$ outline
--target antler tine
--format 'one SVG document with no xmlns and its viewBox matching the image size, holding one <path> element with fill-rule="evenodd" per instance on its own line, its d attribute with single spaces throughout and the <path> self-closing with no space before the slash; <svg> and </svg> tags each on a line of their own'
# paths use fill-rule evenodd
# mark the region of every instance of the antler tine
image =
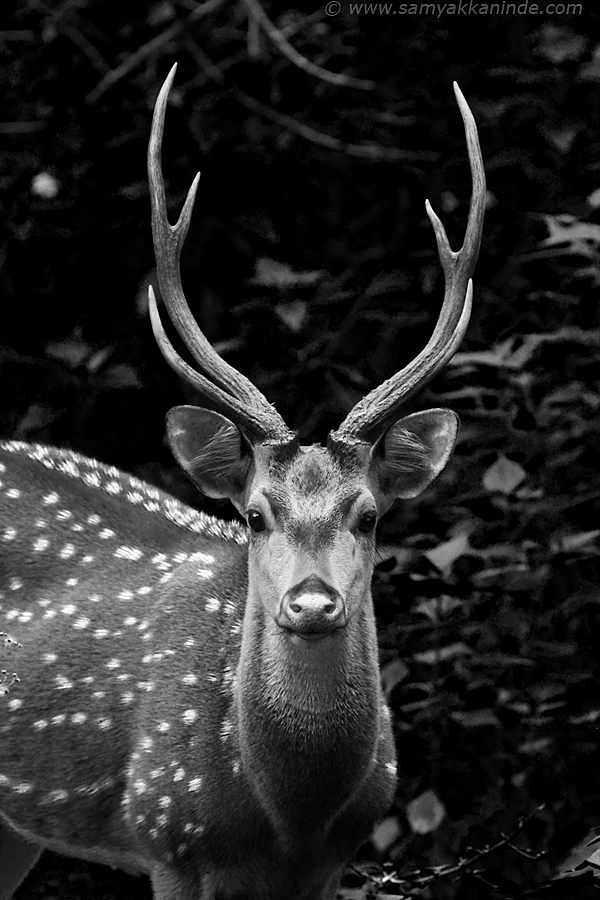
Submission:
<svg viewBox="0 0 600 900">
<path fill-rule="evenodd" d="M 417 357 L 403 369 L 372 391 L 353 408 L 332 438 L 339 441 L 372 441 L 388 427 L 400 408 L 440 371 L 454 354 L 462 341 L 470 319 L 472 299 L 472 275 L 478 256 L 484 219 L 486 190 L 485 175 L 476 124 L 466 100 L 455 81 L 454 91 L 464 124 L 472 179 L 472 190 L 468 220 L 462 248 L 456 252 L 451 249 L 443 224 L 426 200 L 426 210 L 433 227 L 445 281 L 445 295 L 438 320 L 429 342 Z"/>
<path fill-rule="evenodd" d="M 148 150 L 148 168 L 152 213 L 152 228 L 158 278 L 162 297 L 170 317 L 195 362 L 206 375 L 197 373 L 178 355 L 166 336 L 152 295 L 150 302 L 152 324 L 157 341 L 169 365 L 204 394 L 216 408 L 250 430 L 255 437 L 261 440 L 287 441 L 293 436 L 283 420 L 260 391 L 246 378 L 219 356 L 201 331 L 188 306 L 182 287 L 179 266 L 181 252 L 189 227 L 200 175 L 196 174 L 177 222 L 173 227 L 168 220 L 165 190 L 160 161 L 167 101 L 177 67 L 175 63 L 160 90 L 155 106 Z"/>
<path fill-rule="evenodd" d="M 165 359 L 175 372 L 195 387 L 209 402 L 212 409 L 229 417 L 242 426 L 253 436 L 259 440 L 281 440 L 283 436 L 274 434 L 273 430 L 265 427 L 264 415 L 242 402 L 214 384 L 202 374 L 197 372 L 178 355 L 165 332 L 159 314 L 153 287 L 149 286 L 148 293 L 150 318 L 155 339 Z"/>
</svg>

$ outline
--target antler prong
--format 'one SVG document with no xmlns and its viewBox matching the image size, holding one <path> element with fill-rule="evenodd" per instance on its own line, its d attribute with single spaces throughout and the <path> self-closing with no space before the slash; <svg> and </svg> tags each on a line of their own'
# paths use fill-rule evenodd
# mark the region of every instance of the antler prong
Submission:
<svg viewBox="0 0 600 900">
<path fill-rule="evenodd" d="M 432 207 L 428 199 L 425 202 L 426 213 L 432 225 L 434 232 L 442 265 L 444 264 L 444 258 L 449 255 L 455 255 L 450 246 L 444 226 L 440 219 Z"/>
<path fill-rule="evenodd" d="M 158 95 L 155 107 L 148 150 L 148 170 L 152 210 L 152 226 L 158 277 L 162 298 L 172 321 L 196 363 L 204 373 L 195 372 L 177 353 L 168 339 L 159 317 L 153 292 L 149 300 L 151 319 L 157 341 L 168 363 L 207 398 L 213 406 L 249 430 L 255 439 L 287 442 L 294 436 L 283 420 L 260 391 L 247 379 L 220 357 L 201 331 L 188 306 L 182 287 L 179 268 L 180 254 L 189 228 L 200 175 L 196 175 L 188 192 L 181 212 L 175 225 L 168 223 L 165 189 L 160 160 L 168 95 L 175 77 L 176 63 L 171 69 Z"/>
<path fill-rule="evenodd" d="M 157 342 L 169 364 L 207 398 L 213 407 L 246 428 L 255 439 L 287 442 L 294 437 L 283 420 L 254 385 L 221 358 L 207 340 L 192 315 L 184 296 L 179 270 L 179 258 L 189 227 L 199 181 L 199 174 L 194 178 L 176 224 L 170 225 L 167 215 L 165 189 L 160 163 L 160 155 L 168 95 L 176 72 L 176 64 L 171 70 L 160 91 L 156 102 L 148 153 L 148 166 L 152 207 L 152 222 L 158 277 L 163 299 L 173 323 L 202 372 L 195 371 L 175 351 L 164 330 L 157 308 L 153 290 L 149 292 L 150 315 Z M 331 437 L 340 442 L 374 441 L 397 415 L 399 408 L 431 379 L 444 366 L 460 345 L 469 321 L 473 291 L 471 277 L 479 251 L 485 206 L 485 176 L 475 121 L 459 86 L 454 82 L 455 96 L 463 119 L 472 178 L 472 192 L 468 219 L 463 246 L 459 251 L 452 251 L 443 223 L 426 200 L 426 211 L 433 228 L 445 279 L 445 296 L 435 329 L 426 347 L 409 365 L 375 389 L 358 403 Z"/>
<path fill-rule="evenodd" d="M 182 247 L 187 235 L 201 175 L 199 171 L 194 178 L 190 187 L 185 201 L 179 217 L 175 225 L 171 226 L 173 230 L 177 235 Z"/>
<path fill-rule="evenodd" d="M 211 408 L 233 419 L 251 435 L 262 436 L 264 432 L 264 420 L 253 408 L 247 406 L 214 384 L 201 373 L 196 371 L 178 355 L 167 335 L 162 324 L 158 310 L 154 291 L 151 284 L 148 289 L 149 311 L 153 332 L 157 343 L 165 359 L 174 371 L 191 384 L 209 401 Z"/>
<path fill-rule="evenodd" d="M 461 343 L 469 321 L 472 301 L 472 275 L 478 255 L 484 217 L 486 192 L 485 175 L 475 120 L 459 86 L 454 82 L 454 91 L 464 124 L 472 181 L 472 191 L 468 218 L 463 245 L 459 251 L 452 251 L 443 224 L 427 200 L 426 211 L 433 228 L 445 280 L 445 294 L 438 320 L 430 340 L 418 356 L 403 369 L 373 390 L 352 409 L 338 430 L 330 436 L 335 442 L 373 441 L 389 426 L 398 415 L 400 408 L 446 365 Z"/>
</svg>

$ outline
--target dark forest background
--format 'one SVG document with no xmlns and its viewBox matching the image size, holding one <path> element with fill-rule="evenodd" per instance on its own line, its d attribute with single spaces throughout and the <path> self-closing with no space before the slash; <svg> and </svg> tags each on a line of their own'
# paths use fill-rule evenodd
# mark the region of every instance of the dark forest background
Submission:
<svg viewBox="0 0 600 900">
<path fill-rule="evenodd" d="M 600 431 L 600 12 L 590 0 L 555 15 L 541 2 L 537 14 L 402 14 L 400 4 L 354 6 L 347 1 L 309 9 L 255 0 L 158 0 L 144 4 L 95 0 L 25 0 L 3 3 L 0 13 L 0 436 L 70 447 L 126 469 L 213 513 L 234 515 L 197 495 L 176 467 L 164 440 L 164 417 L 170 406 L 198 399 L 167 367 L 155 345 L 148 318 L 147 286 L 155 280 L 145 159 L 153 103 L 172 62 L 180 63 L 168 111 L 163 158 L 173 222 L 197 169 L 203 173 L 181 267 L 190 308 L 219 352 L 255 382 L 306 442 L 321 441 L 363 394 L 405 364 L 428 341 L 444 289 L 424 198 L 440 213 L 455 249 L 462 241 L 471 187 L 464 135 L 451 84 L 458 81 L 477 119 L 488 180 L 488 205 L 471 324 L 458 356 L 412 407 L 450 406 L 463 420 L 457 452 L 445 476 L 421 499 L 392 512 L 382 524 L 375 588 L 385 685 L 394 711 L 401 775 L 396 804 L 344 884 L 345 900 L 383 896 L 472 900 L 517 897 L 596 897 L 594 829 L 600 827 L 599 680 L 600 487 L 597 460 Z M 47 855 L 17 897 L 114 898 L 145 890 L 146 884 Z"/>
</svg>

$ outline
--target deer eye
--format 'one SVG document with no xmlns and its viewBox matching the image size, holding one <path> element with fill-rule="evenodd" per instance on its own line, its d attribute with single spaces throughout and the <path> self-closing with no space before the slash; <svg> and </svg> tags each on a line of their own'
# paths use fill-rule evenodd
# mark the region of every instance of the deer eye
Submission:
<svg viewBox="0 0 600 900">
<path fill-rule="evenodd" d="M 258 510 L 249 510 L 247 516 L 247 521 L 250 528 L 253 532 L 258 533 L 265 531 L 266 525 L 263 515 Z"/>
<path fill-rule="evenodd" d="M 374 529 L 376 524 L 377 518 L 376 514 L 373 512 L 368 512 L 361 515 L 359 520 L 358 527 L 358 531 L 364 534 L 370 534 Z"/>
</svg>

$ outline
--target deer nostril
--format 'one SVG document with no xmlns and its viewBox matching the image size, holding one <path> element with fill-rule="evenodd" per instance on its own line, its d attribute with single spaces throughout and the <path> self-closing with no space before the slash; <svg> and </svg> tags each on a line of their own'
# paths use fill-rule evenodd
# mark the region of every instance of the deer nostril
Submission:
<svg viewBox="0 0 600 900">
<path fill-rule="evenodd" d="M 345 608 L 342 598 L 338 595 L 334 596 L 318 591 L 306 591 L 284 599 L 278 621 L 281 626 L 300 634 L 326 634 L 343 627 L 346 623 Z"/>
<path fill-rule="evenodd" d="M 329 615 L 334 612 L 336 608 L 336 604 L 327 597 L 316 595 L 305 595 L 295 599 L 290 604 L 290 609 L 296 613 L 301 613 L 304 611 L 321 612 Z"/>
</svg>

